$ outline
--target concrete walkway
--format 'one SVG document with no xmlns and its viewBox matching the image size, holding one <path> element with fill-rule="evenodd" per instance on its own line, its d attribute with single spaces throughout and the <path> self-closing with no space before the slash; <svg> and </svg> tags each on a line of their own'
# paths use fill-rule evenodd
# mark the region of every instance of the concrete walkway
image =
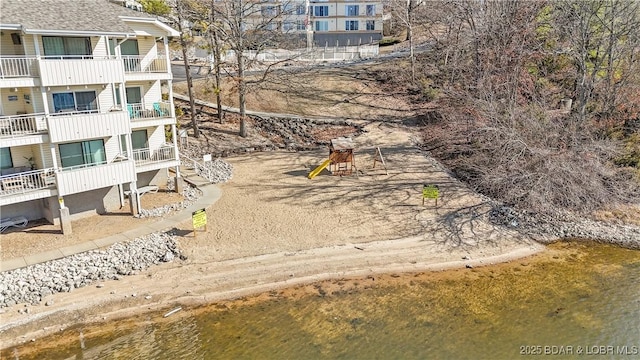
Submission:
<svg viewBox="0 0 640 360">
<path fill-rule="evenodd" d="M 24 267 L 38 263 L 42 263 L 91 250 L 95 250 L 107 247 L 117 242 L 122 242 L 131 240 L 156 232 L 164 232 L 170 230 L 179 226 L 179 224 L 190 220 L 193 212 L 199 209 L 207 208 L 216 202 L 222 196 L 222 192 L 217 186 L 210 184 L 197 187 L 204 193 L 198 200 L 188 207 L 172 215 L 161 218 L 157 221 L 152 223 L 142 224 L 135 228 L 107 237 L 56 249 L 23 257 L 0 261 L 0 271 L 6 271 Z"/>
</svg>

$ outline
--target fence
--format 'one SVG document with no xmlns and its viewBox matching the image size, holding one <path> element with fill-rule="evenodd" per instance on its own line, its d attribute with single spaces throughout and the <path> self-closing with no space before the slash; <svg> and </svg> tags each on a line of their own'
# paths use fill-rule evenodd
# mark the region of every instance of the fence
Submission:
<svg viewBox="0 0 640 360">
<path fill-rule="evenodd" d="M 334 46 L 316 47 L 308 49 L 286 50 L 279 50 L 277 49 L 259 52 L 253 50 L 245 51 L 244 55 L 247 59 L 262 62 L 284 62 L 282 61 L 317 62 L 354 61 L 378 56 L 380 47 L 376 44 L 368 44 L 370 45 L 350 46 Z M 235 58 L 235 53 L 230 50 L 224 54 L 223 61 L 228 62 L 233 62 Z M 210 57 L 208 62 L 212 63 L 213 59 Z"/>
</svg>

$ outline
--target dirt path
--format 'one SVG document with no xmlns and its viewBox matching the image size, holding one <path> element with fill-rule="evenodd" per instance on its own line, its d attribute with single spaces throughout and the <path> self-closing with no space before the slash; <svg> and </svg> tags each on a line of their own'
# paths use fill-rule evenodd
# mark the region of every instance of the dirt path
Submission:
<svg viewBox="0 0 640 360">
<path fill-rule="evenodd" d="M 484 214 L 488 209 L 482 199 L 450 176 L 433 160 L 426 157 L 413 146 L 410 132 L 396 125 L 375 122 L 365 126 L 366 133 L 356 139 L 356 162 L 360 176 L 338 177 L 323 173 L 311 181 L 305 175 L 328 156 L 328 150 L 308 152 L 267 152 L 226 158 L 234 167 L 233 181 L 222 185 L 223 197 L 209 208 L 208 231 L 193 237 L 189 224 L 181 224 L 179 242 L 188 259 L 154 267 L 138 275 L 104 283 L 102 288 L 91 286 L 48 297 L 54 304 L 30 306 L 28 315 L 17 311 L 24 308 L 24 304 L 3 310 L 0 338 L 2 347 L 40 337 L 76 323 L 111 320 L 142 312 L 168 308 L 176 305 L 202 304 L 330 278 L 354 277 L 384 272 L 409 272 L 458 266 L 487 264 L 525 256 L 541 250 L 541 246 L 506 229 L 491 225 Z M 439 184 L 442 194 L 437 209 L 432 202 L 422 207 L 421 188 L 426 182 Z M 383 151 L 389 174 L 379 167 L 373 168 L 373 154 L 378 145 Z"/>
</svg>

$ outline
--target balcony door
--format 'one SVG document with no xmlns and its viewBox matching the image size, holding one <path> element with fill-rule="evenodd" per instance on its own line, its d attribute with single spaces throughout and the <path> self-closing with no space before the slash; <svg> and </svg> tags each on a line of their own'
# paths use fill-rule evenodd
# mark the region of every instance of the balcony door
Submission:
<svg viewBox="0 0 640 360">
<path fill-rule="evenodd" d="M 127 87 L 125 88 L 127 100 L 128 105 L 129 104 L 141 104 L 142 102 L 142 95 L 141 88 L 139 87 Z"/>
<path fill-rule="evenodd" d="M 8 147 L 3 147 L 1 148 L 0 149 L 0 169 L 8 169 L 13 167 L 13 163 L 11 153 L 11 149 Z"/>
<path fill-rule="evenodd" d="M 142 116 L 143 109 L 142 98 L 142 92 L 140 87 L 126 87 L 125 89 L 127 104 L 127 109 L 129 113 L 131 119 L 138 118 Z"/>
<path fill-rule="evenodd" d="M 97 96 L 95 91 L 80 91 L 76 92 L 67 92 L 55 93 L 51 96 L 53 97 L 54 112 L 58 113 L 80 111 L 86 112 L 87 111 L 95 112 L 97 109 Z"/>
<path fill-rule="evenodd" d="M 100 139 L 101 140 L 92 140 L 72 143 L 62 144 L 59 145 L 59 149 L 61 164 L 63 168 L 85 165 L 93 165 L 105 163 L 106 159 L 104 145 L 104 141 Z"/>
<path fill-rule="evenodd" d="M 138 43 L 137 39 L 129 39 L 120 44 L 120 51 L 123 58 L 125 67 L 125 71 L 130 72 L 137 71 L 141 71 L 140 62 Z"/>
<path fill-rule="evenodd" d="M 148 148 L 148 139 L 146 130 L 136 130 L 131 132 L 131 136 L 133 152 L 134 156 L 134 160 L 138 161 L 139 160 L 147 160 L 151 157 Z"/>
</svg>

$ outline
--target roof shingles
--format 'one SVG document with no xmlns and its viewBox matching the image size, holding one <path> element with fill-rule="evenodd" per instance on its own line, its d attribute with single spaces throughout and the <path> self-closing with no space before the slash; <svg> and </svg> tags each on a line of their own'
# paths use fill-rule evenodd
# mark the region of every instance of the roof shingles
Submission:
<svg viewBox="0 0 640 360">
<path fill-rule="evenodd" d="M 113 33 L 130 33 L 134 31 L 122 21 L 119 16 L 137 17 L 151 19 L 155 19 L 155 16 L 145 13 L 138 12 L 110 2 L 105 0 L 0 0 L 0 24 L 21 24 L 25 30 L 42 30 L 83 31 Z"/>
</svg>

